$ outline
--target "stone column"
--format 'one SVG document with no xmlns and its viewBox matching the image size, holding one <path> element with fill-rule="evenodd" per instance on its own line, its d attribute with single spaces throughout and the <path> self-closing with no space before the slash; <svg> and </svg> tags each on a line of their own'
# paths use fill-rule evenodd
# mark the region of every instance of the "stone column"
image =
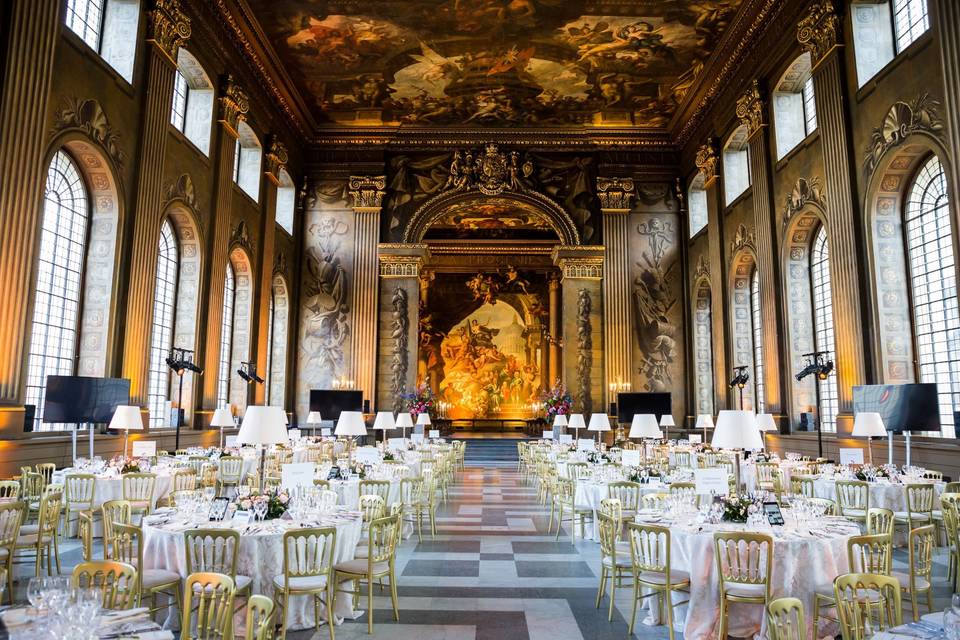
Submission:
<svg viewBox="0 0 960 640">
<path fill-rule="evenodd" d="M 628 220 L 635 192 L 634 181 L 630 178 L 613 178 L 597 177 L 597 194 L 600 200 L 603 219 L 603 236 L 607 269 L 603 284 L 605 389 L 609 389 L 612 383 L 632 383 L 631 301 Z"/>
<path fill-rule="evenodd" d="M 727 301 L 727 276 L 725 268 L 723 221 L 723 210 L 717 172 L 718 163 L 717 142 L 712 138 L 698 148 L 695 163 L 704 178 L 704 189 L 707 195 L 708 213 L 708 262 L 713 266 L 710 272 L 712 337 L 714 348 L 713 355 L 714 379 L 715 383 L 714 399 L 717 410 L 727 407 L 728 397 L 728 388 L 725 382 L 731 378 L 727 369 L 729 342 L 726 338 L 728 308 Z"/>
<path fill-rule="evenodd" d="M 953 161 L 943 163 L 950 189 L 952 209 L 955 219 L 960 208 L 960 137 L 960 4 L 953 0 L 936 0 L 932 20 L 939 32 L 938 40 L 944 84 L 944 103 L 948 125 L 944 132 L 948 151 Z"/>
<path fill-rule="evenodd" d="M 838 432 L 849 432 L 852 428 L 852 387 L 866 382 L 866 354 L 863 329 L 866 321 L 860 302 L 861 292 L 866 291 L 866 271 L 858 261 L 864 254 L 855 175 L 851 174 L 851 167 L 858 166 L 854 157 L 845 101 L 848 84 L 845 80 L 840 44 L 841 20 L 828 0 L 811 6 L 808 15 L 798 26 L 798 40 L 812 56 L 815 98 L 825 175 L 825 196 L 836 353 L 834 357 L 838 379 L 839 407 Z"/>
<path fill-rule="evenodd" d="M 354 276 L 352 292 L 352 315 L 354 323 L 351 339 L 351 355 L 352 379 L 356 381 L 357 388 L 363 391 L 364 398 L 373 401 L 376 397 L 375 376 L 376 372 L 378 268 L 377 257 L 380 229 L 380 215 L 383 197 L 385 193 L 385 176 L 350 176 L 349 189 L 353 202 L 352 206 L 355 216 L 354 257 Z M 412 371 L 416 373 L 416 365 L 414 360 Z"/>
<path fill-rule="evenodd" d="M 217 408 L 217 381 L 219 366 L 219 350 L 221 335 L 226 267 L 228 263 L 231 231 L 232 204 L 234 192 L 234 157 L 239 123 L 245 119 L 249 108 L 249 97 L 230 74 L 223 78 L 220 95 L 217 140 L 211 156 L 215 163 L 213 223 L 208 248 L 208 297 L 205 305 L 201 305 L 201 326 L 206 327 L 205 338 L 202 344 L 204 366 L 203 387 L 203 407 L 208 410 Z"/>
<path fill-rule="evenodd" d="M 562 337 L 560 333 L 561 329 L 561 280 L 559 275 L 554 275 L 549 278 L 548 284 L 549 288 L 549 363 L 548 368 L 549 372 L 548 389 L 559 381 L 563 382 L 562 375 Z"/>
<path fill-rule="evenodd" d="M 0 88 L 0 131 L 15 138 L 0 146 L 0 283 L 0 375 L 0 404 L 16 404 L 22 400 L 24 361 L 28 351 L 29 312 L 32 286 L 31 282 L 46 173 L 43 166 L 47 132 L 45 117 L 49 103 L 54 54 L 60 35 L 59 30 L 61 2 L 14 1 L 9 10 L 4 80 Z M 22 431 L 22 414 L 0 411 L 0 429 L 9 421 L 12 430 L 18 421 Z"/>
<path fill-rule="evenodd" d="M 124 343 L 122 376 L 130 379 L 130 399 L 133 404 L 145 406 L 147 402 L 150 349 L 159 233 L 162 213 L 162 191 L 163 169 L 178 49 L 191 35 L 190 21 L 180 8 L 180 0 L 155 0 L 154 9 L 148 12 L 148 48 L 146 88 L 141 122 L 136 192 L 133 215 L 128 218 L 133 221 L 133 235 L 126 311 L 123 326 Z"/>
<path fill-rule="evenodd" d="M 781 294 L 780 268 L 773 198 L 770 143 L 766 101 L 758 82 L 754 80 L 750 88 L 737 100 L 736 113 L 749 132 L 750 170 L 756 239 L 757 266 L 759 273 L 763 351 L 765 359 L 764 368 L 764 405 L 767 413 L 780 414 L 783 410 L 783 363 L 780 347 L 781 308 L 779 302 Z"/>
<path fill-rule="evenodd" d="M 574 410 L 586 414 L 606 411 L 604 378 L 603 308 L 604 247 L 599 246 L 557 246 L 553 252 L 554 263 L 561 268 L 562 276 L 561 297 L 563 348 L 567 355 L 563 362 L 563 379 L 574 400 Z"/>
<path fill-rule="evenodd" d="M 257 267 L 259 271 L 259 293 L 257 297 L 256 348 L 256 356 L 257 370 L 265 380 L 269 380 L 268 355 L 272 346 L 268 341 L 270 334 L 270 301 L 272 294 L 275 248 L 276 206 L 280 171 L 285 168 L 288 158 L 288 153 L 284 144 L 274 137 L 264 155 L 264 183 L 261 191 L 263 200 L 260 251 Z M 268 387 L 265 383 L 255 385 L 254 404 L 265 404 L 268 396 Z"/>
<path fill-rule="evenodd" d="M 380 244 L 375 255 L 379 260 L 379 293 L 380 301 L 378 317 L 379 321 L 379 349 L 374 344 L 368 358 L 377 363 L 375 394 L 371 392 L 371 397 L 376 399 L 375 410 L 403 411 L 403 394 L 414 391 L 417 381 L 418 341 L 420 274 L 421 269 L 430 256 L 428 246 L 416 244 L 400 245 Z"/>
</svg>

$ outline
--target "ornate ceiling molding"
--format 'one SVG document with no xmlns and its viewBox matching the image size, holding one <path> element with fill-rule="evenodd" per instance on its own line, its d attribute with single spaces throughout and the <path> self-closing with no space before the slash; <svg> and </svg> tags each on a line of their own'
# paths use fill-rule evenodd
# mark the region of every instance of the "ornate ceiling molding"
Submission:
<svg viewBox="0 0 960 640">
<path fill-rule="evenodd" d="M 240 122 L 245 120 L 249 109 L 249 98 L 247 94 L 239 85 L 232 74 L 227 74 L 223 80 L 221 88 L 221 95 L 219 99 L 220 111 L 218 122 L 222 124 L 233 137 L 239 138 L 238 126 Z"/>
<path fill-rule="evenodd" d="M 607 177 L 597 177 L 597 195 L 601 204 L 601 210 L 605 213 L 626 213 L 632 208 L 632 202 L 635 195 L 635 186 L 632 178 Z"/>
<path fill-rule="evenodd" d="M 176 67 L 179 47 L 191 37 L 191 22 L 188 16 L 182 11 L 179 0 L 154 0 L 152 10 L 148 11 L 148 35 L 147 42 L 153 44 L 169 63 Z"/>
<path fill-rule="evenodd" d="M 839 42 L 842 26 L 840 17 L 835 10 L 832 1 L 827 0 L 811 5 L 807 16 L 798 23 L 797 35 L 798 41 L 811 56 L 814 69 L 822 61 L 835 49 L 840 46 Z"/>
<path fill-rule="evenodd" d="M 767 125 L 766 116 L 765 101 L 758 80 L 753 80 L 749 89 L 737 99 L 736 106 L 736 115 L 747 128 L 749 137 L 752 137 L 761 131 Z"/>
</svg>

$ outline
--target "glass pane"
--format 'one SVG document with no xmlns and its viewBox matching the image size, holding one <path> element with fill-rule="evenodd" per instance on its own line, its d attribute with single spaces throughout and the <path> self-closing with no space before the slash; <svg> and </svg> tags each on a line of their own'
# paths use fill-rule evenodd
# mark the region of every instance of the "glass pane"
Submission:
<svg viewBox="0 0 960 640">
<path fill-rule="evenodd" d="M 170 372 L 166 364 L 166 359 L 173 345 L 179 256 L 175 233 L 169 220 L 165 220 L 161 228 L 158 250 L 151 342 L 148 397 L 151 427 L 171 426 L 166 402 L 170 399 Z"/>
<path fill-rule="evenodd" d="M 753 345 L 754 358 L 753 367 L 755 399 L 755 409 L 757 413 L 765 412 L 764 387 L 763 339 L 761 319 L 761 308 L 759 278 L 758 270 L 754 269 L 751 281 L 751 293 L 750 297 Z"/>
<path fill-rule="evenodd" d="M 822 225 L 814 240 L 811 253 L 811 284 L 813 299 L 815 351 L 826 352 L 825 360 L 835 359 L 835 349 L 834 326 L 832 312 L 832 297 L 829 267 L 829 252 L 826 231 Z M 819 418 L 822 430 L 831 432 L 836 431 L 836 418 L 838 411 L 838 394 L 836 373 L 830 375 L 824 380 L 817 380 L 819 401 Z"/>
<path fill-rule="evenodd" d="M 226 270 L 223 306 L 217 391 L 218 407 L 226 407 L 229 403 L 229 390 L 231 375 L 230 367 L 233 337 L 235 290 L 235 280 L 232 265 L 228 262 Z"/>
</svg>

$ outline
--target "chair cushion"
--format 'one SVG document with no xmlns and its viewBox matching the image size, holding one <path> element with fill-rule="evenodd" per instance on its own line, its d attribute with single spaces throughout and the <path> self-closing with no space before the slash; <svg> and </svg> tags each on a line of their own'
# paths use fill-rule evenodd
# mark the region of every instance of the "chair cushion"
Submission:
<svg viewBox="0 0 960 640">
<path fill-rule="evenodd" d="M 630 557 L 625 557 L 618 554 L 613 558 L 605 555 L 602 559 L 602 565 L 609 568 L 613 566 L 615 561 L 616 567 L 632 567 L 632 561 Z"/>
<path fill-rule="evenodd" d="M 336 571 L 355 574 L 365 575 L 368 570 L 368 559 L 355 559 L 337 564 L 333 567 Z M 389 563 L 384 561 L 373 564 L 373 573 L 386 573 L 389 569 Z"/>
<path fill-rule="evenodd" d="M 142 587 L 145 589 L 151 589 L 157 586 L 170 584 L 175 582 L 179 584 L 180 579 L 180 575 L 174 572 L 158 569 L 148 569 L 143 572 L 142 579 Z"/>
<path fill-rule="evenodd" d="M 364 546 L 358 546 L 355 551 L 354 555 L 354 559 L 368 559 L 368 547 Z"/>
<path fill-rule="evenodd" d="M 910 513 L 907 511 L 896 511 L 894 515 L 895 520 L 899 522 L 908 522 L 910 518 Z M 930 514 L 918 512 L 915 512 L 912 517 L 913 521 L 930 521 Z"/>
<path fill-rule="evenodd" d="M 292 590 L 318 590 L 326 588 L 327 580 L 327 576 L 304 576 L 302 577 L 293 577 L 289 579 L 289 585 Z M 274 576 L 273 583 L 276 588 L 281 590 L 285 588 L 286 584 L 284 575 Z"/>
<path fill-rule="evenodd" d="M 17 547 L 26 547 L 35 546 L 38 542 L 39 533 L 33 533 L 35 534 L 22 535 L 18 537 L 16 544 Z M 42 543 L 48 543 L 51 539 L 50 535 L 45 535 Z"/>
<path fill-rule="evenodd" d="M 908 573 L 892 572 L 891 575 L 899 581 L 901 588 L 909 590 L 910 586 L 910 578 Z M 924 578 L 919 576 L 915 578 L 915 585 L 918 590 L 927 590 L 930 586 L 929 582 Z"/>
<path fill-rule="evenodd" d="M 130 501 L 131 509 L 134 510 L 142 510 L 147 509 L 148 511 L 151 507 L 151 501 Z"/>
<path fill-rule="evenodd" d="M 666 574 L 660 572 L 644 571 L 640 573 L 640 580 L 648 583 L 660 585 L 666 585 Z M 687 572 L 679 570 L 671 570 L 670 577 L 672 585 L 684 584 L 690 581 L 690 576 Z"/>
<path fill-rule="evenodd" d="M 744 597 L 763 597 L 766 592 L 766 584 L 729 583 L 725 583 L 726 594 L 730 595 Z"/>
<path fill-rule="evenodd" d="M 244 590 L 249 587 L 252 581 L 251 577 L 242 575 L 237 575 L 234 580 L 235 586 L 235 590 L 239 592 Z M 194 584 L 193 590 L 197 593 L 200 589 L 200 584 Z"/>
<path fill-rule="evenodd" d="M 25 525 L 21 526 L 20 531 L 20 535 L 26 535 L 37 534 L 39 531 L 39 525 L 33 524 L 31 525 Z"/>
<path fill-rule="evenodd" d="M 866 518 L 866 512 L 861 509 L 848 508 L 843 510 L 842 515 L 849 518 Z"/>
</svg>

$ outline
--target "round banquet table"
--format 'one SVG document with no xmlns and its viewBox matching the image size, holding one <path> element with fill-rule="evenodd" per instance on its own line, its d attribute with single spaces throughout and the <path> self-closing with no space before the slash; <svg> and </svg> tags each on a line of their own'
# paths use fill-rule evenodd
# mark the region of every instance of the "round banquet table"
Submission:
<svg viewBox="0 0 960 640">
<path fill-rule="evenodd" d="M 859 527 L 839 517 L 822 517 L 810 530 L 802 532 L 792 527 L 792 518 L 784 512 L 788 525 L 775 528 L 771 580 L 771 598 L 796 597 L 802 599 L 808 627 L 805 636 L 811 638 L 815 596 L 817 592 L 829 593 L 834 579 L 848 570 L 847 541 L 852 535 L 859 535 Z M 673 570 L 682 570 L 693 576 L 688 603 L 674 607 L 674 629 L 683 631 L 685 640 L 715 640 L 719 625 L 720 605 L 719 581 L 713 536 L 714 531 L 745 530 L 747 525 L 730 523 L 685 525 L 669 522 L 657 522 L 670 528 L 672 537 L 671 564 Z M 739 638 L 766 637 L 767 618 L 761 605 L 730 603 L 728 610 L 728 635 Z M 647 618 L 642 622 L 652 626 L 660 623 L 656 596 L 646 598 Z M 686 599 L 686 593 L 673 593 L 675 602 Z M 771 534 L 771 528 L 767 527 L 759 533 Z M 822 629 L 819 636 L 825 635 Z"/>
<path fill-rule="evenodd" d="M 869 490 L 869 504 L 871 508 L 878 507 L 889 509 L 895 512 L 900 511 L 907 511 L 906 488 L 905 484 L 883 480 L 878 480 L 873 482 L 868 482 Z M 827 498 L 836 501 L 836 478 L 820 478 L 814 480 L 814 497 Z M 930 482 L 934 487 L 937 499 L 946 487 L 944 482 Z M 918 481 L 917 484 L 921 484 L 925 481 Z"/>
<path fill-rule="evenodd" d="M 593 513 L 592 521 L 587 523 L 585 527 L 585 539 L 599 541 L 599 525 L 598 514 L 601 501 L 609 497 L 608 492 L 608 486 L 612 482 L 595 482 L 589 479 L 577 480 L 574 502 L 577 508 L 591 509 Z M 668 490 L 668 485 L 658 482 L 641 485 L 641 494 L 655 493 Z"/>
<path fill-rule="evenodd" d="M 94 507 L 98 509 L 105 502 L 112 500 L 119 500 L 123 498 L 122 479 L 120 475 L 97 474 L 94 492 Z M 152 499 L 152 508 L 156 508 L 158 501 L 163 498 L 170 492 L 172 484 L 172 478 L 171 474 L 163 470 L 151 471 L 156 477 Z M 52 482 L 57 483 L 64 483 L 67 475 L 80 472 L 69 468 L 54 473 Z"/>
<path fill-rule="evenodd" d="M 236 574 L 252 577 L 252 594 L 262 594 L 273 599 L 274 594 L 273 577 L 283 575 L 283 533 L 298 527 L 299 523 L 285 520 L 270 520 L 252 525 L 234 525 L 230 522 L 205 522 L 198 524 L 183 520 L 165 520 L 148 517 L 143 526 L 143 556 L 145 569 L 161 569 L 174 572 L 186 579 L 186 566 L 185 531 L 196 528 L 213 528 L 234 529 L 241 534 Z M 303 521 L 304 526 L 313 527 L 335 526 L 336 537 L 333 564 L 353 559 L 361 538 L 362 522 L 358 512 L 339 509 L 335 513 L 321 516 L 316 520 L 309 518 Z M 313 602 L 310 596 L 293 596 L 287 614 L 288 628 L 292 630 L 315 627 Z M 335 617 L 355 619 L 363 612 L 353 611 L 351 595 L 338 592 L 335 601 Z M 238 624 L 242 623 L 243 609 L 239 613 Z"/>
</svg>

